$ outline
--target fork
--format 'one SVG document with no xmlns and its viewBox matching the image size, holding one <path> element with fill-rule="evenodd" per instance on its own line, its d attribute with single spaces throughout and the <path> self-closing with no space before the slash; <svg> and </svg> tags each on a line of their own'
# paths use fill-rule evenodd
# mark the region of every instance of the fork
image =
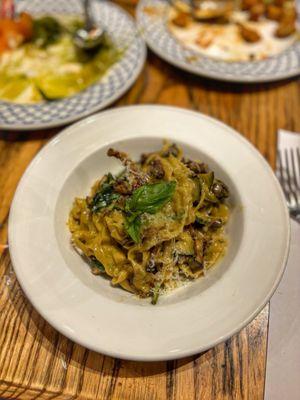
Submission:
<svg viewBox="0 0 300 400">
<path fill-rule="evenodd" d="M 282 188 L 285 195 L 290 214 L 291 217 L 300 223 L 300 147 L 278 150 L 277 155 L 277 163 L 276 174 L 280 182 Z"/>
</svg>

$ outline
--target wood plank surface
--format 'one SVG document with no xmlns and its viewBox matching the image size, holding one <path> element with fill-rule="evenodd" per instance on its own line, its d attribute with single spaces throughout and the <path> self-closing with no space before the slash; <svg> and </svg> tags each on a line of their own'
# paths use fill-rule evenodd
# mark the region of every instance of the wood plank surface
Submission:
<svg viewBox="0 0 300 400">
<path fill-rule="evenodd" d="M 250 324 L 233 338 L 202 354 L 176 361 L 147 363 L 124 361 L 104 356 L 88 350 L 72 342 L 53 329 L 33 308 L 22 292 L 13 272 L 7 247 L 7 223 L 10 204 L 18 182 L 28 164 L 37 152 L 59 129 L 36 132 L 0 132 L 0 369 L 0 398 L 21 399 L 48 399 L 153 400 L 226 400 L 232 399 L 263 400 L 268 318 L 268 307 Z M 276 133 L 278 128 L 300 131 L 300 85 L 297 79 L 270 84 L 240 85 L 212 81 L 197 77 L 174 68 L 149 52 L 146 65 L 134 86 L 112 107 L 140 103 L 168 104 L 196 110 L 219 119 L 236 129 L 256 146 L 273 167 L 276 155 Z M 134 0 L 118 1 L 133 14 Z"/>
</svg>

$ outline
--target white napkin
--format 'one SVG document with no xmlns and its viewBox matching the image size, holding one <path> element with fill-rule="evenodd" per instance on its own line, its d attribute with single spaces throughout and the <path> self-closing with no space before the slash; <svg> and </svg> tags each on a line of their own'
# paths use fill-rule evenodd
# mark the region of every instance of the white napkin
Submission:
<svg viewBox="0 0 300 400">
<path fill-rule="evenodd" d="M 270 314 L 268 344 L 266 373 L 265 396 L 265 400 L 300 400 L 300 225 L 291 219 L 291 243 L 289 259 L 283 278 L 270 302 Z M 278 138 L 278 149 L 300 146 L 300 134 L 280 130 Z"/>
</svg>

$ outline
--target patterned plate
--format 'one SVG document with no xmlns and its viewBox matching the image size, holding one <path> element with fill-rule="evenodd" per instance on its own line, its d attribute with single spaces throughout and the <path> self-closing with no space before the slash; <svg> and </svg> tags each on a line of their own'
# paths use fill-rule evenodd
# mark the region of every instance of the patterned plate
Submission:
<svg viewBox="0 0 300 400">
<path fill-rule="evenodd" d="M 93 13 L 95 17 L 105 28 L 108 33 L 118 45 L 128 47 L 120 61 L 113 65 L 105 76 L 96 84 L 76 95 L 61 100 L 31 105 L 21 105 L 0 101 L 0 128 L 5 129 L 32 129 L 47 128 L 62 125 L 76 120 L 103 108 L 117 99 L 134 83 L 144 64 L 146 55 L 146 49 L 143 41 L 138 33 L 133 20 L 128 14 L 119 7 L 109 2 L 104 1 L 98 2 L 94 1 L 93 6 Z M 17 10 L 21 11 L 25 10 L 32 14 L 81 14 L 82 10 L 80 0 L 57 1 L 51 0 L 19 0 Z"/>
<path fill-rule="evenodd" d="M 137 14 L 138 25 L 147 43 L 152 50 L 165 60 L 178 67 L 193 73 L 211 78 L 228 81 L 243 82 L 255 82 L 274 81 L 294 76 L 300 74 L 300 42 L 298 41 L 280 54 L 262 61 L 240 62 L 229 62 L 216 60 L 202 55 L 184 47 L 175 39 L 169 31 L 166 24 L 168 8 L 170 7 L 167 0 L 140 0 L 138 7 Z"/>
</svg>

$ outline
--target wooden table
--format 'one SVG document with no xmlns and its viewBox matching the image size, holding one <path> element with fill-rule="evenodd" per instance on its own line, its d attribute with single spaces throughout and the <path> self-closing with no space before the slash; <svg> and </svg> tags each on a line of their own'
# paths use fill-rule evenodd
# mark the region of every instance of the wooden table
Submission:
<svg viewBox="0 0 300 400">
<path fill-rule="evenodd" d="M 44 144 L 60 130 L 56 129 L 36 132 L 0 132 L 0 241 L 1 245 L 0 274 L 0 398 L 39 399 L 61 399 L 168 400 L 190 400 L 263 399 L 268 325 L 268 307 L 250 324 L 237 335 L 205 353 L 175 361 L 147 363 L 124 361 L 96 354 L 70 341 L 56 331 L 35 311 L 23 294 L 12 270 L 8 249 L 3 244 L 7 243 L 7 223 L 10 204 L 17 184 L 27 165 Z M 271 84 L 249 85 L 237 85 L 206 80 L 189 74 L 172 67 L 149 52 L 146 66 L 135 84 L 127 94 L 110 107 L 141 103 L 168 104 L 196 110 L 224 121 L 250 140 L 274 167 L 276 152 L 276 133 L 279 127 L 300 131 L 300 87 L 297 79 Z M 134 12 L 134 1 L 119 0 L 129 12 Z"/>
</svg>

